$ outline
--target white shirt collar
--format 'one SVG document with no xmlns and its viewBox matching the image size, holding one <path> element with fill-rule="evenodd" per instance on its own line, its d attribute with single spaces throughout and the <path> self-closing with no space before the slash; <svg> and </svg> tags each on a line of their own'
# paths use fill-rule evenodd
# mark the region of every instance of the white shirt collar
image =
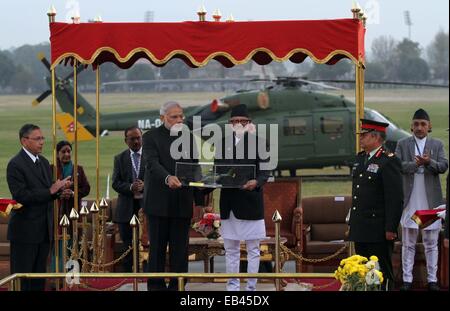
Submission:
<svg viewBox="0 0 450 311">
<path fill-rule="evenodd" d="M 129 149 L 130 153 L 130 155 L 134 155 L 132 154 L 136 153 L 140 155 L 142 154 L 142 147 L 138 150 L 140 151 L 134 152 L 133 150 Z"/>
<path fill-rule="evenodd" d="M 379 147 L 373 150 L 369 153 L 369 159 L 373 157 L 372 156 L 383 146 L 380 145 Z"/>
<path fill-rule="evenodd" d="M 425 137 L 421 139 L 415 136 L 414 137 L 414 138 L 418 145 L 421 146 L 421 147 L 425 145 L 427 138 L 427 136 L 425 136 Z"/>
<path fill-rule="evenodd" d="M 38 158 L 39 160 L 39 157 L 34 155 L 30 152 L 24 147 L 22 147 L 23 149 L 31 159 L 33 162 L 34 164 Z"/>
</svg>

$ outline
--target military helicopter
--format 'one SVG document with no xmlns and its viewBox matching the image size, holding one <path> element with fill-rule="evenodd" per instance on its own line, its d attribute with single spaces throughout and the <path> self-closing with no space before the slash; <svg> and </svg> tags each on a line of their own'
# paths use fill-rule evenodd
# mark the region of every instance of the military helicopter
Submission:
<svg viewBox="0 0 450 311">
<path fill-rule="evenodd" d="M 275 80 L 273 85 L 260 90 L 240 91 L 232 95 L 219 99 L 215 99 L 205 105 L 184 108 L 187 126 L 193 127 L 193 116 L 201 116 L 202 127 L 212 123 L 223 125 L 229 120 L 229 110 L 235 105 L 246 104 L 254 124 L 278 124 L 278 171 L 287 170 L 294 176 L 296 169 L 309 168 L 321 168 L 329 166 L 352 166 L 355 150 L 355 104 L 342 96 L 336 96 L 305 89 L 306 85 L 318 83 L 291 77 L 280 77 Z M 137 126 L 144 130 L 160 126 L 161 122 L 158 109 L 134 112 L 101 114 L 100 119 L 101 132 L 112 131 L 121 131 L 130 126 Z M 73 88 L 69 78 L 57 79 L 56 98 L 63 113 L 57 113 L 57 120 L 68 140 L 73 140 Z M 78 137 L 80 141 L 93 139 L 95 135 L 95 110 L 82 95 L 77 94 L 78 126 Z M 399 127 L 382 114 L 372 109 L 365 108 L 365 118 L 388 123 L 386 147 L 394 151 L 397 140 L 411 135 Z M 48 89 L 32 102 L 35 106 L 51 93 Z M 48 61 L 41 55 L 41 61 L 50 69 Z"/>
</svg>

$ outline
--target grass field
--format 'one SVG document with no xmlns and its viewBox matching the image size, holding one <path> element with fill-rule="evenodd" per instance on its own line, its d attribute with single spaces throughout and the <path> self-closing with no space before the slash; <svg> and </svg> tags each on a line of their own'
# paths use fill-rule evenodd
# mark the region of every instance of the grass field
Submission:
<svg viewBox="0 0 450 311">
<path fill-rule="evenodd" d="M 374 109 L 386 115 L 399 126 L 408 130 L 412 115 L 415 110 L 421 107 L 428 111 L 432 120 L 433 128 L 432 136 L 444 140 L 447 156 L 449 151 L 448 134 L 446 130 L 449 126 L 449 96 L 448 89 L 390 89 L 388 90 L 365 90 L 365 96 L 366 106 Z M 31 107 L 31 102 L 36 96 L 0 96 L 0 137 L 1 141 L 0 154 L 0 197 L 11 197 L 6 182 L 6 167 L 10 158 L 17 153 L 20 147 L 18 139 L 18 130 L 25 123 L 34 123 L 40 125 L 47 139 L 43 154 L 51 160 L 52 141 L 51 130 L 51 101 L 49 97 L 36 108 Z M 101 98 L 101 113 L 159 109 L 160 104 L 169 100 L 176 100 L 185 105 L 202 105 L 208 103 L 214 98 L 221 98 L 224 93 L 160 93 L 146 94 L 139 93 L 135 94 L 104 94 Z M 101 138 L 100 155 L 100 196 L 105 196 L 107 175 L 112 174 L 113 156 L 126 148 L 122 132 L 111 132 L 109 136 Z M 302 196 L 333 195 L 340 195 L 351 194 L 351 182 L 303 182 Z M 79 143 L 79 162 L 86 170 L 92 189 L 89 197 L 95 197 L 96 190 L 95 183 L 95 141 Z M 301 174 L 326 173 L 335 172 L 334 168 L 326 168 L 322 170 L 301 170 Z M 350 99 L 354 99 L 354 91 L 343 91 L 344 95 Z M 84 96 L 93 104 L 95 103 L 95 94 L 88 94 Z M 57 140 L 63 139 L 63 134 L 58 129 Z M 113 197 L 117 194 L 110 188 L 110 196 Z M 341 172 L 348 172 L 347 168 Z"/>
</svg>

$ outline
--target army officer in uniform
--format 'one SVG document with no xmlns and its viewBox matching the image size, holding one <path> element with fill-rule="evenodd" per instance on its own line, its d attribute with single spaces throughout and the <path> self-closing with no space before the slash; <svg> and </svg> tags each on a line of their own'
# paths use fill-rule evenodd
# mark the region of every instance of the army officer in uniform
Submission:
<svg viewBox="0 0 450 311">
<path fill-rule="evenodd" d="M 401 162 L 394 154 L 387 151 L 382 146 L 386 136 L 386 129 L 389 124 L 365 119 L 361 119 L 360 146 L 364 151 L 358 153 L 352 172 L 353 179 L 352 190 L 352 204 L 349 223 L 350 227 L 349 240 L 355 242 L 355 250 L 357 254 L 368 258 L 373 255 L 378 257 L 381 270 L 385 280 L 384 284 L 388 289 L 392 289 L 394 277 L 391 258 L 403 207 L 403 198 L 401 168 Z"/>
</svg>

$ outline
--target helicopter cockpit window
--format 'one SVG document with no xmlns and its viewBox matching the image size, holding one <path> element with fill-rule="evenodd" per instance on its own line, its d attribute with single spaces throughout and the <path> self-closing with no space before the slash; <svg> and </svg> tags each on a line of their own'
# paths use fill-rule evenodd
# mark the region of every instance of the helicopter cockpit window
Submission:
<svg viewBox="0 0 450 311">
<path fill-rule="evenodd" d="M 283 124 L 284 122 L 283 127 L 284 135 L 287 136 L 300 135 L 304 135 L 306 134 L 307 126 L 307 122 L 306 118 L 302 117 L 292 117 L 290 118 L 285 118 Z"/>
<path fill-rule="evenodd" d="M 327 134 L 336 134 L 343 133 L 344 129 L 344 119 L 340 117 L 322 117 L 321 120 L 321 127 L 322 133 Z"/>
</svg>

